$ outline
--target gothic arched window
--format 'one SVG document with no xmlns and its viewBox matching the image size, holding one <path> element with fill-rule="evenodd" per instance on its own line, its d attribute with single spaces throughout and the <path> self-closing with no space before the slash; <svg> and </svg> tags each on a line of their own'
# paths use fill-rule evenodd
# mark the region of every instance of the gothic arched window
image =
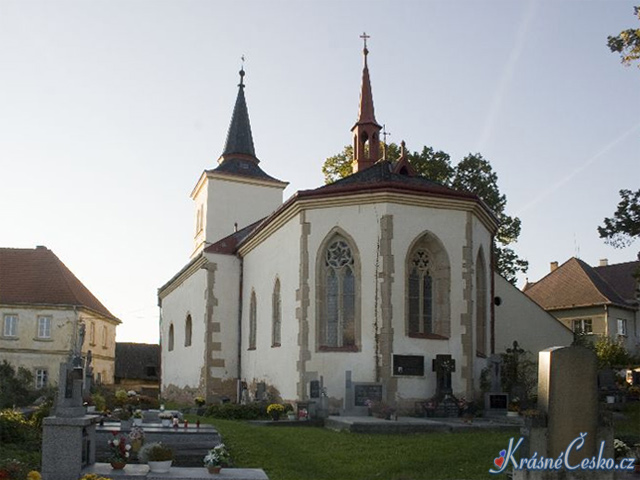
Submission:
<svg viewBox="0 0 640 480">
<path fill-rule="evenodd" d="M 482 248 L 478 253 L 476 264 L 476 349 L 477 353 L 482 355 L 486 354 L 487 326 L 487 291 L 486 268 Z"/>
<path fill-rule="evenodd" d="M 417 239 L 409 250 L 406 263 L 406 331 L 409 336 L 421 338 L 448 338 L 450 334 L 450 307 L 449 303 L 450 289 L 450 267 L 447 253 L 439 239 L 432 234 L 427 232 Z"/>
<path fill-rule="evenodd" d="M 192 319 L 190 315 L 187 315 L 187 317 L 185 323 L 185 347 L 187 347 L 191 346 L 192 342 Z"/>
<path fill-rule="evenodd" d="M 250 301 L 249 322 L 249 349 L 256 349 L 257 322 L 257 305 L 255 291 L 252 290 L 251 295 Z"/>
<path fill-rule="evenodd" d="M 276 347 L 281 345 L 281 329 L 282 315 L 281 304 L 280 287 L 280 283 L 279 279 L 276 279 L 273 292 L 272 301 L 272 346 Z"/>
<path fill-rule="evenodd" d="M 174 327 L 172 323 L 169 328 L 168 341 L 168 351 L 172 351 L 174 348 Z"/>
<path fill-rule="evenodd" d="M 326 350 L 341 349 L 354 351 L 358 348 L 359 332 L 359 276 L 355 252 L 349 241 L 343 235 L 334 235 L 321 251 L 318 263 L 318 311 L 319 315 L 318 342 L 319 347 Z"/>
</svg>

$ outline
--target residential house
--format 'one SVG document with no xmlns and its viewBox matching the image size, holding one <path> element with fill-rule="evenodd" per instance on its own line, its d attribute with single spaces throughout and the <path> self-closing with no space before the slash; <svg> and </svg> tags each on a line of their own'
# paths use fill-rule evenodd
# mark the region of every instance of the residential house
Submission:
<svg viewBox="0 0 640 480">
<path fill-rule="evenodd" d="M 34 373 L 36 389 L 58 382 L 60 363 L 67 360 L 82 330 L 85 334 L 82 349 L 83 357 L 91 350 L 93 374 L 96 381 L 107 384 L 113 383 L 114 375 L 116 326 L 121 323 L 78 279 L 52 251 L 42 245 L 32 249 L 0 248 L 0 361 L 6 360 L 15 367 L 24 367 Z"/>
<path fill-rule="evenodd" d="M 145 395 L 157 398 L 160 392 L 160 346 L 157 344 L 143 344 L 139 343 L 117 342 L 115 349 L 115 385 L 128 391 L 132 390 Z"/>
</svg>

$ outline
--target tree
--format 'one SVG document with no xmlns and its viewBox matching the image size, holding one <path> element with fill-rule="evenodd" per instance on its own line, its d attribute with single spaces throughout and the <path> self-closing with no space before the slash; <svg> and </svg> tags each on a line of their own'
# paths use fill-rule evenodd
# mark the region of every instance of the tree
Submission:
<svg viewBox="0 0 640 480">
<path fill-rule="evenodd" d="M 521 232 L 521 222 L 519 218 L 506 215 L 506 196 L 500 193 L 497 174 L 493 171 L 489 162 L 478 153 L 468 155 L 454 167 L 451 164 L 450 156 L 442 151 L 437 151 L 430 147 L 424 146 L 420 152 L 409 152 L 406 157 L 417 173 L 429 179 L 458 190 L 463 190 L 477 195 L 497 216 L 499 224 L 494 251 L 496 270 L 509 281 L 515 284 L 517 272 L 527 272 L 528 262 L 520 258 L 508 245 L 516 242 Z M 346 146 L 340 154 L 327 158 L 322 168 L 326 183 L 331 183 L 352 173 L 353 150 L 352 146 Z M 400 151 L 399 147 L 393 143 L 387 146 L 387 158 L 398 158 Z"/>
<path fill-rule="evenodd" d="M 615 53 L 620 53 L 622 63 L 628 66 L 632 64 L 632 62 L 640 59 L 640 28 L 636 29 L 629 29 L 623 30 L 618 36 L 608 36 L 607 40 L 607 44 L 611 51 Z M 634 14 L 640 21 L 640 7 L 636 6 L 634 9 Z M 640 68 L 640 63 L 638 63 L 638 67 Z"/>
<path fill-rule="evenodd" d="M 32 388 L 33 384 L 33 376 L 30 371 L 20 366 L 17 371 L 11 364 L 4 360 L 0 365 L 0 409 L 9 408 L 16 406 L 25 406 L 32 402 L 37 395 Z"/>
<path fill-rule="evenodd" d="M 608 336 L 602 336 L 593 344 L 593 348 L 597 356 L 599 368 L 620 368 L 627 367 L 631 362 L 631 358 L 628 352 L 622 343 L 614 340 Z"/>
<path fill-rule="evenodd" d="M 598 231 L 601 238 L 604 238 L 606 243 L 616 248 L 622 248 L 631 244 L 640 236 L 640 189 L 635 192 L 623 189 L 619 192 L 621 198 L 613 217 L 604 219 L 604 226 L 598 227 Z"/>
</svg>

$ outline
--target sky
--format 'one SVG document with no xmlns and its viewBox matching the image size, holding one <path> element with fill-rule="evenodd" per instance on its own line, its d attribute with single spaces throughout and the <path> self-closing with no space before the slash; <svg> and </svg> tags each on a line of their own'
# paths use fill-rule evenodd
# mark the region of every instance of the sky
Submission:
<svg viewBox="0 0 640 480">
<path fill-rule="evenodd" d="M 635 260 L 640 244 L 617 250 L 600 240 L 596 229 L 617 207 L 620 189 L 640 189 L 640 68 L 623 66 L 606 46 L 607 36 L 638 25 L 632 9 L 637 0 L 575 1 L 248 1 L 134 0 L 120 1 L 0 0 L 0 246 L 20 248 L 49 247 L 123 324 L 117 329 L 117 341 L 158 342 L 157 290 L 190 260 L 195 213 L 189 194 L 203 170 L 217 166 L 235 102 L 241 57 L 245 55 L 246 94 L 257 156 L 268 175 L 291 182 L 284 195 L 323 185 L 322 163 L 351 143 L 350 129 L 356 121 L 362 66 L 362 31 L 370 35 L 368 56 L 377 121 L 385 124 L 393 142 L 404 140 L 411 151 L 427 145 L 449 153 L 454 164 L 470 153 L 479 152 L 490 161 L 508 200 L 506 212 L 522 219 L 522 233 L 514 250 L 530 264 L 527 276 L 532 282 L 549 273 L 549 261 L 564 262 L 574 255 L 595 266 L 602 257 L 613 263 Z"/>
</svg>

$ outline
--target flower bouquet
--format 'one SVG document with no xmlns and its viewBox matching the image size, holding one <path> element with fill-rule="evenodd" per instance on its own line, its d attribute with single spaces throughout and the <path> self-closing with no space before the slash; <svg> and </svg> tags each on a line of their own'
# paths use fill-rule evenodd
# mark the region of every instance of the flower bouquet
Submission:
<svg viewBox="0 0 640 480">
<path fill-rule="evenodd" d="M 108 440 L 108 446 L 109 454 L 108 459 L 113 469 L 123 469 L 129 459 L 131 446 L 127 444 L 127 438 L 123 435 L 118 436 L 116 432 L 113 432 L 113 438 Z"/>
<path fill-rule="evenodd" d="M 143 428 L 139 426 L 133 426 L 128 436 L 131 443 L 131 448 L 134 453 L 138 452 L 144 442 L 144 438 L 145 436 Z"/>
<path fill-rule="evenodd" d="M 219 473 L 222 467 L 229 467 L 231 460 L 230 455 L 225 445 L 223 444 L 219 444 L 208 452 L 204 459 L 204 466 L 208 469 L 209 473 Z"/>
<path fill-rule="evenodd" d="M 285 411 L 285 409 L 283 405 L 274 403 L 270 404 L 267 408 L 267 414 L 271 416 L 274 421 L 277 421 L 280 417 Z"/>
</svg>

